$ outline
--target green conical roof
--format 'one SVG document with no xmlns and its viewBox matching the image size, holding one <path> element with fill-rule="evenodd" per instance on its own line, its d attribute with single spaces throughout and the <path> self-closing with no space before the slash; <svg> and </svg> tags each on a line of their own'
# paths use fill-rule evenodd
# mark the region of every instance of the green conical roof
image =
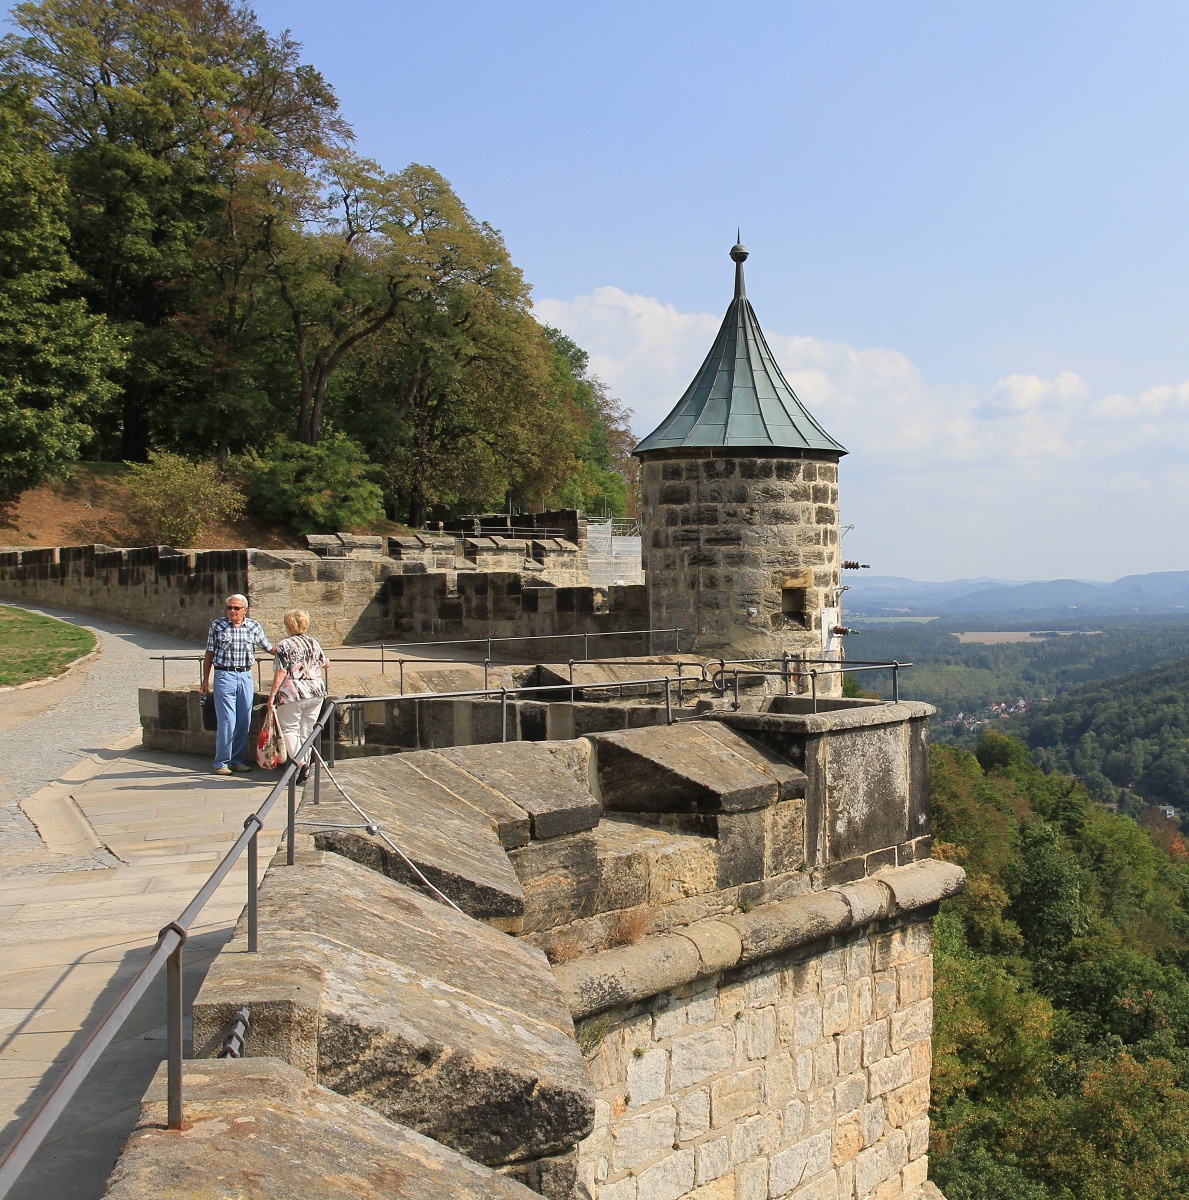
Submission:
<svg viewBox="0 0 1189 1200">
<path fill-rule="evenodd" d="M 749 252 L 739 243 L 730 252 L 736 264 L 735 294 L 707 357 L 683 396 L 661 424 L 638 444 L 633 453 L 702 447 L 761 448 L 847 453 L 846 449 L 829 435 L 800 402 L 775 361 L 744 290 L 743 265 Z"/>
</svg>

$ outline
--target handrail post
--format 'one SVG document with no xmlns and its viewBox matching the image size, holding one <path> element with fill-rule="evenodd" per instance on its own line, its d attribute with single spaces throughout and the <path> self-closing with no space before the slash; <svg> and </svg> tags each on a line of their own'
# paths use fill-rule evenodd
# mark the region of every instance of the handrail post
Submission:
<svg viewBox="0 0 1189 1200">
<path fill-rule="evenodd" d="M 288 784 L 288 804 L 286 865 L 295 865 L 295 849 L 296 805 L 296 770 L 290 776 Z"/>
<path fill-rule="evenodd" d="M 740 670 L 737 666 L 734 671 L 734 694 L 733 709 L 737 711 L 741 708 L 740 699 Z"/>
<path fill-rule="evenodd" d="M 385 675 L 385 647 L 384 643 L 381 643 L 380 650 L 381 674 Z"/>
<path fill-rule="evenodd" d="M 569 689 L 569 701 L 571 704 L 575 702 L 574 677 L 574 661 L 572 658 L 568 660 L 568 671 L 570 688 Z"/>
<path fill-rule="evenodd" d="M 666 676 L 665 681 L 666 722 L 670 726 L 673 722 L 672 700 L 671 689 L 671 681 L 670 677 Z"/>
<path fill-rule="evenodd" d="M 684 707 L 683 684 L 683 663 L 679 661 L 677 664 L 678 674 L 678 707 Z"/>
<path fill-rule="evenodd" d="M 403 698 L 404 692 L 404 669 L 405 661 L 403 657 L 399 659 L 399 688 L 400 694 Z"/>
<path fill-rule="evenodd" d="M 507 687 L 501 687 L 501 741 L 506 743 L 507 739 Z"/>
<path fill-rule="evenodd" d="M 188 932 L 176 923 L 171 923 L 161 933 L 173 930 L 180 936 L 179 944 L 169 956 L 167 966 L 167 1106 L 168 1129 L 181 1131 L 184 1121 L 183 1066 L 183 950 Z"/>
<path fill-rule="evenodd" d="M 584 660 L 588 661 L 590 660 L 589 649 L 589 632 L 583 632 L 584 646 Z"/>
<path fill-rule="evenodd" d="M 790 693 L 791 674 L 790 667 L 790 655 L 786 648 L 782 653 L 782 670 L 784 686 L 784 692 L 787 697 Z"/>
<path fill-rule="evenodd" d="M 333 768 L 335 764 L 335 722 L 337 705 L 332 701 L 330 703 L 330 709 L 325 727 L 329 732 L 329 741 L 328 752 L 326 756 L 326 760 L 328 767 Z"/>
<path fill-rule="evenodd" d="M 893 660 L 892 667 L 892 697 L 893 703 L 898 703 L 898 673 L 899 665 L 898 661 Z"/>
<path fill-rule="evenodd" d="M 489 678 L 490 658 L 484 660 L 484 689 L 485 691 L 489 690 Z"/>
<path fill-rule="evenodd" d="M 255 824 L 256 828 L 248 844 L 247 853 L 247 929 L 248 951 L 255 954 L 258 950 L 258 835 L 261 825 L 259 817 L 253 813 L 244 821 L 244 827 Z"/>
<path fill-rule="evenodd" d="M 812 695 L 812 710 L 815 715 L 818 711 L 817 706 L 817 670 L 814 668 L 809 671 L 811 681 Z"/>
<path fill-rule="evenodd" d="M 492 639 L 489 637 L 486 639 L 487 659 L 490 660 L 492 655 Z"/>
<path fill-rule="evenodd" d="M 680 627 L 674 627 L 673 631 L 675 635 L 675 653 L 680 655 L 680 635 L 681 631 Z"/>
<path fill-rule="evenodd" d="M 320 795 L 322 760 L 318 752 L 316 747 L 312 747 L 311 752 L 313 771 L 313 788 L 312 801 L 313 805 L 320 805 Z"/>
</svg>

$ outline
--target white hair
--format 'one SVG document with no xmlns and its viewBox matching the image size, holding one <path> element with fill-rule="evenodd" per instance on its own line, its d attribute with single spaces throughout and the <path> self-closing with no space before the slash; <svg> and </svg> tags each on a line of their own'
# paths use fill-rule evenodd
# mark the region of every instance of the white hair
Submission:
<svg viewBox="0 0 1189 1200">
<path fill-rule="evenodd" d="M 247 597 L 244 595 L 239 593 L 230 595 L 225 598 L 225 604 L 235 601 L 241 602 L 245 608 L 248 607 L 249 602 Z"/>
</svg>

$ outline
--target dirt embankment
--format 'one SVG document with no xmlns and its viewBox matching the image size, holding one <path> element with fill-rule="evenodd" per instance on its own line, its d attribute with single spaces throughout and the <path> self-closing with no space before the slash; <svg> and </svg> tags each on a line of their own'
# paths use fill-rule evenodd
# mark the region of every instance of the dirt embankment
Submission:
<svg viewBox="0 0 1189 1200">
<path fill-rule="evenodd" d="M 130 495 L 122 480 L 127 469 L 120 463 L 79 463 L 73 468 L 70 479 L 27 490 L 7 505 L 0 503 L 0 546 L 25 548 L 99 543 L 116 547 L 153 544 L 156 540 L 149 529 L 136 519 Z M 305 539 L 289 526 L 246 520 L 213 524 L 201 538 L 201 548 L 220 549 L 251 547 L 266 549 L 305 549 Z M 406 532 L 405 527 L 386 522 L 371 533 Z"/>
</svg>

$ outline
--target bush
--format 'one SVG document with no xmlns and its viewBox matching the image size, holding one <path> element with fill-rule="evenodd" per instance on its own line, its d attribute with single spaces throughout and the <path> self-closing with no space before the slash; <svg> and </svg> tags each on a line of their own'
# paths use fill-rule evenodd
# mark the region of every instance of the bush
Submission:
<svg viewBox="0 0 1189 1200">
<path fill-rule="evenodd" d="M 144 524 L 156 542 L 177 546 L 193 546 L 211 524 L 218 521 L 235 519 L 243 513 L 245 503 L 241 488 L 223 477 L 214 463 L 203 461 L 191 461 L 182 456 L 166 452 L 150 452 L 148 464 L 131 464 L 126 480 L 133 504 L 131 516 Z"/>
<path fill-rule="evenodd" d="M 368 528 L 385 516 L 381 489 L 369 478 L 369 464 L 362 447 L 342 434 L 335 434 L 323 439 L 316 447 L 279 437 L 271 446 L 266 459 L 249 458 L 243 465 L 250 478 L 249 497 L 253 513 L 266 519 L 288 522 L 301 534 Z"/>
</svg>

